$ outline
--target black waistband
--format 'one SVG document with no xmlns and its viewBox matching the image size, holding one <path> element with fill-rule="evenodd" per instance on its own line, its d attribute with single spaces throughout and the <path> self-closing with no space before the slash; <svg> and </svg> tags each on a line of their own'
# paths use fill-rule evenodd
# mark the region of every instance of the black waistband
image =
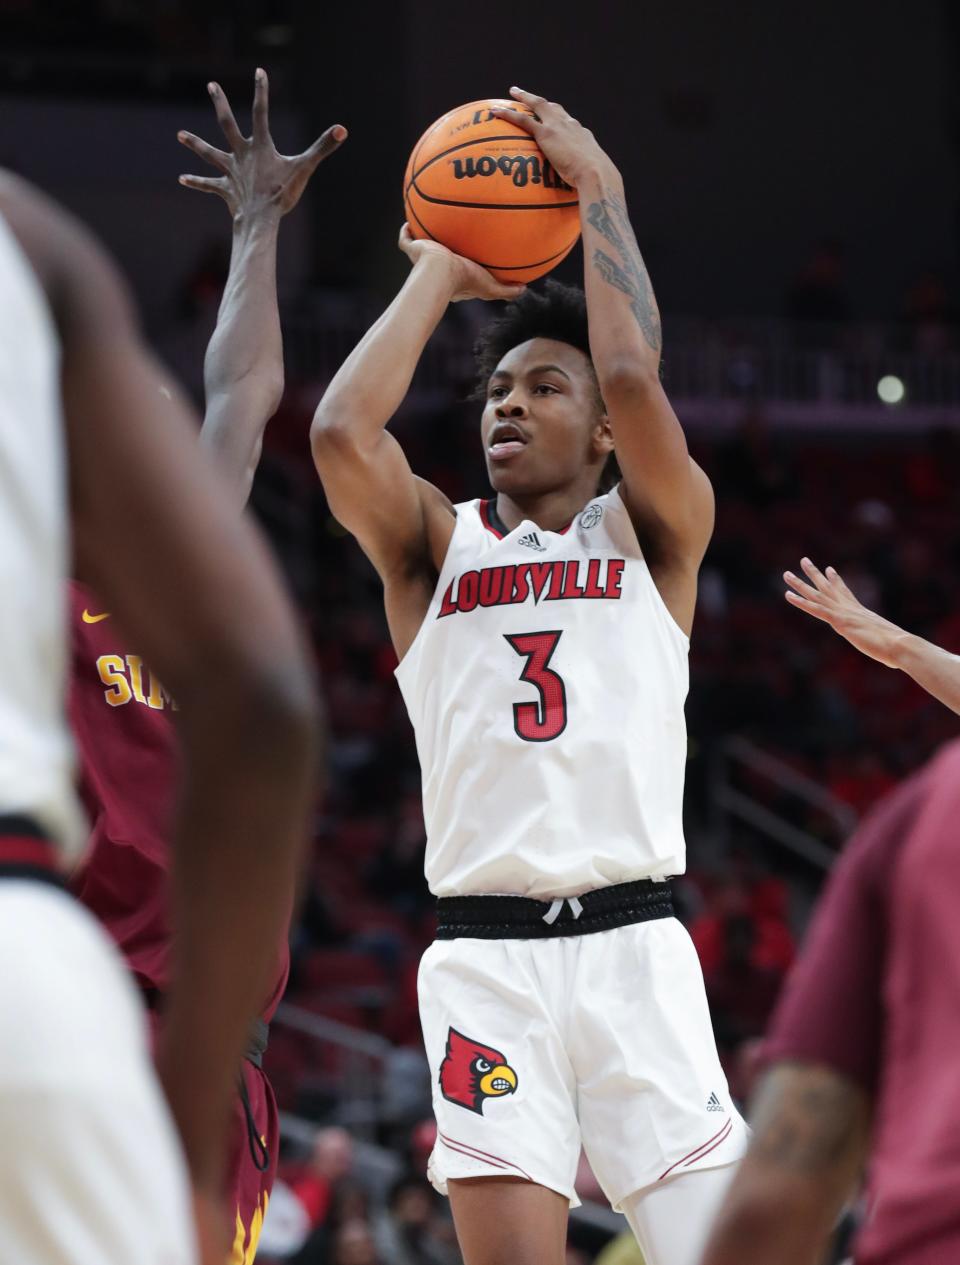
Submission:
<svg viewBox="0 0 960 1265">
<path fill-rule="evenodd" d="M 43 829 L 30 817 L 22 814 L 0 814 L 0 879 L 29 879 L 63 887 L 63 881 L 56 848 Z"/>
<path fill-rule="evenodd" d="M 593 890 L 562 901 L 542 901 L 519 896 L 497 895 L 444 897 L 437 900 L 438 927 L 437 939 L 475 938 L 488 939 L 539 939 L 590 934 L 644 921 L 674 917 L 670 882 L 645 879 Z"/>
</svg>

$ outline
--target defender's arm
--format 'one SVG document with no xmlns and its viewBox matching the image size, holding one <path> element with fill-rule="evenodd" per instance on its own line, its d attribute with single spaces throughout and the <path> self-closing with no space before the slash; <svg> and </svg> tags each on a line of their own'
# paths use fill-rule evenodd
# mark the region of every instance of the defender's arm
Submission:
<svg viewBox="0 0 960 1265">
<path fill-rule="evenodd" d="M 454 527 L 450 502 L 429 484 L 415 478 L 397 441 L 384 429 L 406 396 L 421 354 L 450 302 L 463 298 L 514 298 L 520 287 L 499 284 L 486 271 L 433 242 L 413 241 L 405 225 L 399 243 L 414 265 L 399 294 L 342 365 L 320 402 L 311 429 L 312 454 L 333 514 L 356 537 L 383 577 L 413 572 L 419 564 L 441 560 Z"/>
<path fill-rule="evenodd" d="M 259 459 L 264 429 L 280 404 L 284 385 L 283 352 L 276 283 L 277 242 L 281 218 L 296 206 L 317 166 L 343 142 L 347 132 L 340 124 L 330 128 L 304 153 L 291 157 L 279 155 L 269 130 L 268 80 L 264 70 L 256 70 L 252 137 L 243 138 L 224 91 L 215 82 L 208 85 L 218 120 L 231 152 L 220 151 L 187 131 L 178 133 L 179 141 L 222 173 L 217 177 L 180 176 L 180 182 L 187 187 L 218 194 L 226 203 L 234 223 L 229 273 L 213 335 L 207 349 L 204 369 L 206 408 L 200 443 L 208 446 L 245 504 Z"/>
<path fill-rule="evenodd" d="M 833 869 L 805 937 L 803 951 L 787 981 L 770 1024 L 764 1051 L 773 1064 L 757 1097 L 751 1121 L 755 1129 L 747 1155 L 731 1185 L 701 1265 L 810 1265 L 821 1260 L 826 1238 L 843 1203 L 850 1196 L 867 1157 L 872 1103 L 881 1084 L 886 1014 L 884 1006 L 892 876 L 899 871 L 898 859 L 926 802 L 927 775 L 907 781 L 874 810 L 847 845 Z"/>
<path fill-rule="evenodd" d="M 828 1067 L 811 1064 L 781 1064 L 768 1073 L 759 1090 L 751 1120 L 754 1132 L 750 1147 L 730 1187 L 700 1265 L 815 1265 L 822 1260 L 828 1237 L 864 1166 L 869 1134 L 870 1112 L 868 1096 L 861 1087 Z"/>
<path fill-rule="evenodd" d="M 788 570 L 783 577 L 790 588 L 784 595 L 789 603 L 826 623 L 864 654 L 886 665 L 903 671 L 935 698 L 954 712 L 960 715 L 960 657 L 906 631 L 863 605 L 854 595 L 835 568 L 828 566 L 823 573 L 806 557 L 800 562 L 809 584 Z"/>
</svg>

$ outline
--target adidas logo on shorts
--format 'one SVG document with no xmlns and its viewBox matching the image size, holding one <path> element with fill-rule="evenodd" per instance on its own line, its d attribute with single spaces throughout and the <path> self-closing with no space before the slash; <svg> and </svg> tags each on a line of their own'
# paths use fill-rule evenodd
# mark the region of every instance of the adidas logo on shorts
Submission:
<svg viewBox="0 0 960 1265">
<path fill-rule="evenodd" d="M 518 539 L 518 544 L 541 552 L 545 552 L 546 548 L 541 542 L 537 532 L 531 532 L 526 534 Z"/>
<path fill-rule="evenodd" d="M 708 1112 L 723 1112 L 725 1109 L 715 1093 L 716 1092 L 712 1092 L 707 1102 L 707 1106 L 706 1108 Z"/>
</svg>

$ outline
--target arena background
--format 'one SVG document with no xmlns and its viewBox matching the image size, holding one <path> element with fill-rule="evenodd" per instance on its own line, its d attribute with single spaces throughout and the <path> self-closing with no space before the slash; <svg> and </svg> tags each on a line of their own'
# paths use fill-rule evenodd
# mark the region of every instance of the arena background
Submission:
<svg viewBox="0 0 960 1265">
<path fill-rule="evenodd" d="M 97 228 L 133 279 L 151 337 L 198 398 L 204 346 L 214 323 L 230 240 L 223 206 L 177 187 L 178 172 L 200 169 L 174 139 L 181 127 L 215 139 L 205 82 L 223 83 L 245 128 L 254 66 L 270 70 L 274 137 L 290 153 L 334 121 L 350 127 L 350 142 L 317 173 L 304 204 L 283 228 L 280 252 L 288 394 L 268 433 L 253 502 L 282 559 L 314 640 L 331 722 L 330 773 L 294 940 L 294 972 L 267 1059 L 285 1114 L 284 1184 L 259 1259 L 354 1265 L 458 1261 L 448 1221 L 415 1181 L 387 1196 L 401 1174 L 422 1174 L 432 1128 L 415 1004 L 416 960 L 431 935 L 416 761 L 372 570 L 329 515 L 310 462 L 306 429 L 324 385 L 406 271 L 396 247 L 402 170 L 411 145 L 430 120 L 459 102 L 504 93 L 513 81 L 557 99 L 590 126 L 624 172 L 633 219 L 665 317 L 665 382 L 718 495 L 718 531 L 705 563 L 693 642 L 687 811 L 690 870 L 678 893 L 703 963 L 717 1031 L 735 1093 L 747 1095 L 752 1055 L 824 874 L 861 813 L 957 728 L 955 718 L 900 675 L 873 664 L 783 602 L 780 575 L 804 554 L 837 566 L 862 598 L 913 631 L 960 651 L 960 621 L 954 597 L 960 538 L 955 490 L 960 473 L 957 251 L 960 138 L 960 11 L 947 0 L 777 0 L 634 2 L 454 5 L 422 0 L 337 6 L 244 0 L 240 3 L 0 0 L 0 161 L 55 194 Z M 473 303 L 453 309 L 434 340 L 396 427 L 416 469 L 458 500 L 486 489 L 470 391 L 472 338 L 488 311 Z M 620 1227 L 584 1170 L 585 1207 L 571 1225 L 570 1264 L 640 1258 L 598 1254 Z M 577 280 L 579 251 L 559 271 Z"/>
</svg>

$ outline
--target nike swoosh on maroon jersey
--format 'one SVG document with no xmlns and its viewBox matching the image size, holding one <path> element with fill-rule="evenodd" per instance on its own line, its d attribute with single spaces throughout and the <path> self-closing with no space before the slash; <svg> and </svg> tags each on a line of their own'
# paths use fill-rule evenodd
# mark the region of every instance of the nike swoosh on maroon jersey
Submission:
<svg viewBox="0 0 960 1265">
<path fill-rule="evenodd" d="M 82 621 L 88 624 L 96 624 L 109 617 L 110 612 L 93 615 L 85 608 L 82 613 Z"/>
</svg>

